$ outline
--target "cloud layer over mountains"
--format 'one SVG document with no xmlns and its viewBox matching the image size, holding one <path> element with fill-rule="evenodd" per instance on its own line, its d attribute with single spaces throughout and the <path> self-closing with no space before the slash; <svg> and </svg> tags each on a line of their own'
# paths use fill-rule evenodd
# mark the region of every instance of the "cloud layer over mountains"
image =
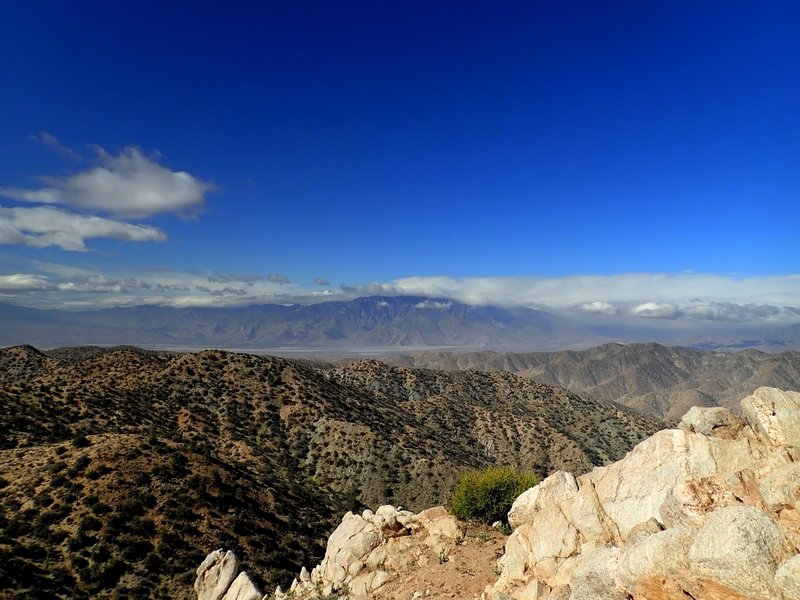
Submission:
<svg viewBox="0 0 800 600">
<path fill-rule="evenodd" d="M 449 300 L 475 306 L 528 307 L 546 310 L 578 322 L 658 328 L 665 326 L 688 328 L 710 327 L 715 324 L 756 325 L 779 327 L 800 324 L 800 276 L 739 278 L 689 273 L 667 274 L 642 274 L 549 278 L 484 278 L 412 277 L 381 283 L 333 286 L 321 277 L 306 283 L 292 281 L 285 275 L 277 273 L 208 273 L 159 269 L 115 275 L 50 263 L 30 262 L 31 272 L 0 275 L 0 301 L 38 308 L 89 308 L 144 305 L 183 307 L 231 307 L 270 303 L 304 304 L 376 295 L 391 297 L 409 295 L 436 299 L 420 303 L 419 308 L 447 308 Z"/>
</svg>

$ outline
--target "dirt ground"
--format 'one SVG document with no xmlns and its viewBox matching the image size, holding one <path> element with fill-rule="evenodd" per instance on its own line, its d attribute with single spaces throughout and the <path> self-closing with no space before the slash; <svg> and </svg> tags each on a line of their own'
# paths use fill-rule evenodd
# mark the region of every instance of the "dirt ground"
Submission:
<svg viewBox="0 0 800 600">
<path fill-rule="evenodd" d="M 496 560 L 502 554 L 506 537 L 496 530 L 490 527 L 472 525 L 467 527 L 464 538 L 461 542 L 451 545 L 442 553 L 435 548 L 426 548 L 416 565 L 412 565 L 392 573 L 392 579 L 368 597 L 375 600 L 459 599 L 464 600 L 473 600 L 479 598 L 487 585 L 497 581 Z"/>
</svg>

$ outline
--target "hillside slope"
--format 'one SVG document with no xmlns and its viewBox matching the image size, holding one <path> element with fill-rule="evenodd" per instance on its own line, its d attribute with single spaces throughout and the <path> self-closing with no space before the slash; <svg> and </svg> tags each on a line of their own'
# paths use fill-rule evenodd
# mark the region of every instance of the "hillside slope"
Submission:
<svg viewBox="0 0 800 600">
<path fill-rule="evenodd" d="M 639 444 L 621 460 L 579 476 L 560 470 L 518 496 L 507 515 L 514 530 L 504 541 L 498 533 L 455 520 L 443 507 L 430 508 L 416 514 L 390 506 L 345 515 L 329 539 L 324 560 L 309 570 L 304 568 L 288 590 L 275 589 L 274 600 L 313 600 L 343 598 L 358 600 L 432 599 L 503 600 L 799 600 L 800 589 L 800 393 L 762 387 L 741 401 L 742 418 L 722 407 L 690 409 L 676 429 L 663 429 Z M 234 552 L 211 551 L 198 569 L 194 586 L 198 600 L 259 600 L 262 595 L 251 575 L 238 569 Z"/>
<path fill-rule="evenodd" d="M 0 477 L 4 479 L 0 574 L 3 587 L 24 595 L 36 589 L 57 597 L 98 596 L 108 593 L 181 597 L 174 584 L 189 578 L 204 549 L 221 545 L 235 547 L 263 578 L 261 585 L 275 585 L 321 557 L 323 539 L 335 526 L 331 518 L 349 508 L 393 502 L 417 509 L 445 501 L 455 479 L 464 469 L 505 462 L 546 474 L 558 468 L 583 472 L 593 465 L 615 460 L 660 424 L 619 407 L 505 373 L 447 372 L 391 367 L 373 360 L 336 365 L 214 351 L 187 354 L 144 351 L 127 347 L 105 350 L 90 348 L 63 349 L 46 354 L 27 346 L 0 350 Z"/>
<path fill-rule="evenodd" d="M 735 352 L 707 351 L 649 343 L 645 344 L 607 344 L 580 351 L 514 353 L 476 352 L 471 353 L 427 352 L 384 358 L 387 362 L 401 366 L 456 370 L 509 371 L 530 379 L 559 386 L 605 400 L 614 401 L 660 419 L 676 420 L 692 406 L 722 406 L 738 411 L 738 400 L 754 389 L 763 385 L 792 389 L 800 388 L 800 352 L 787 351 L 776 354 L 768 354 L 754 350 Z"/>
</svg>

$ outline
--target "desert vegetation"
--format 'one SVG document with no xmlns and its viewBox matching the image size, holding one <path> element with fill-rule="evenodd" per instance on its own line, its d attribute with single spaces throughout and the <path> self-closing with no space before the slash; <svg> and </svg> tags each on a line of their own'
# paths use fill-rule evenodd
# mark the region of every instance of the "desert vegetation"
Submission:
<svg viewBox="0 0 800 600">
<path fill-rule="evenodd" d="M 458 518 L 467 521 L 474 521 L 484 524 L 499 522 L 507 525 L 508 513 L 514 501 L 521 493 L 539 483 L 540 477 L 534 473 L 521 471 L 507 466 L 495 466 L 480 470 L 471 470 L 462 475 L 453 493 L 450 503 L 451 512 Z"/>
<path fill-rule="evenodd" d="M 54 597 L 189 597 L 194 569 L 210 548 L 234 548 L 265 589 L 287 583 L 302 567 L 319 563 L 325 541 L 344 512 L 387 503 L 402 504 L 415 510 L 447 502 L 462 472 L 500 463 L 545 474 L 560 467 L 580 471 L 617 457 L 659 426 L 656 422 L 611 405 L 503 373 L 452 373 L 391 367 L 374 360 L 335 365 L 209 350 L 195 354 L 144 351 L 132 348 L 66 349 L 44 353 L 30 347 L 0 349 L 0 587 L 21 598 L 39 593 Z"/>
</svg>

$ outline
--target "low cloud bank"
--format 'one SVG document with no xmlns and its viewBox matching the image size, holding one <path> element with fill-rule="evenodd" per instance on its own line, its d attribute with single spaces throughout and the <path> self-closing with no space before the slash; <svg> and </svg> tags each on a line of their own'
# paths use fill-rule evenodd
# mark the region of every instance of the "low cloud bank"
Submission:
<svg viewBox="0 0 800 600">
<path fill-rule="evenodd" d="M 753 321 L 800 322 L 800 275 L 738 278 L 718 275 L 687 273 L 663 274 L 631 273 L 627 274 L 533 278 L 518 277 L 492 278 L 410 277 L 383 283 L 342 286 L 342 292 L 348 296 L 383 295 L 417 295 L 451 299 L 472 305 L 527 306 L 587 316 L 606 317 L 623 316 L 646 319 L 690 319 L 740 323 Z"/>
<path fill-rule="evenodd" d="M 633 274 L 602 276 L 551 278 L 481 278 L 413 277 L 388 282 L 320 288 L 319 281 L 297 282 L 280 273 L 222 273 L 184 272 L 163 268 L 117 276 L 55 264 L 31 263 L 38 268 L 26 273 L 0 274 L 0 291 L 6 299 L 28 306 L 63 308 L 152 304 L 164 306 L 240 306 L 262 303 L 306 304 L 374 295 L 412 295 L 432 298 L 419 301 L 418 308 L 447 309 L 453 301 L 474 305 L 524 306 L 547 310 L 569 317 L 597 322 L 660 323 L 674 322 L 759 323 L 782 325 L 800 323 L 800 276 L 794 275 L 754 278 L 740 278 L 692 274 Z"/>
<path fill-rule="evenodd" d="M 760 321 L 765 321 L 779 323 L 791 323 L 800 322 L 800 307 L 750 304 L 736 304 L 728 302 L 697 302 L 683 306 L 667 303 L 649 303 L 639 304 L 631 310 L 631 314 L 641 317 L 663 319 L 695 319 L 720 322 L 742 323 Z"/>
</svg>

